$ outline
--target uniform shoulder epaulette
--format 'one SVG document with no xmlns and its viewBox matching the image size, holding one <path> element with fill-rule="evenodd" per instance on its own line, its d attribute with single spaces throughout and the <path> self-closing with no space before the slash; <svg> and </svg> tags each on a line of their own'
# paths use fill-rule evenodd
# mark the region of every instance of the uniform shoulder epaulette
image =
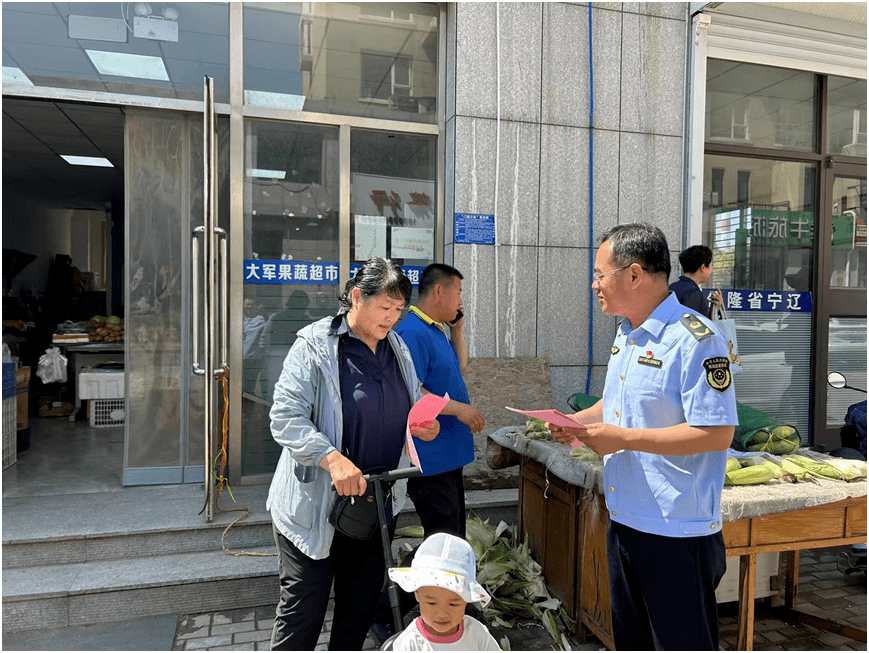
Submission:
<svg viewBox="0 0 869 653">
<path fill-rule="evenodd" d="M 698 340 L 705 338 L 713 333 L 697 316 L 690 313 L 684 313 L 679 322 Z"/>
</svg>

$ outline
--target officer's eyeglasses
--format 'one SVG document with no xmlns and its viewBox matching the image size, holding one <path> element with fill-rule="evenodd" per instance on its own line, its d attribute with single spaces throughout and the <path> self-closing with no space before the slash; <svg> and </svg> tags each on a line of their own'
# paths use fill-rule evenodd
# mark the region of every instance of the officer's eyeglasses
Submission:
<svg viewBox="0 0 869 653">
<path fill-rule="evenodd" d="M 616 269 L 602 273 L 598 272 L 593 273 L 592 277 L 594 282 L 600 282 L 602 278 L 616 273 L 626 269 L 634 263 L 631 263 Z"/>
</svg>

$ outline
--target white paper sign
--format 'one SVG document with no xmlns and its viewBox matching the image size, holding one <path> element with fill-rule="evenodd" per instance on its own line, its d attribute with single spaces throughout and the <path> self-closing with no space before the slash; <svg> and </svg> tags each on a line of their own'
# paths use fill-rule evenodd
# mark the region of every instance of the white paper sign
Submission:
<svg viewBox="0 0 869 653">
<path fill-rule="evenodd" d="M 382 216 L 355 215 L 355 260 L 364 261 L 374 256 L 386 258 L 386 232 L 387 218 Z"/>
<path fill-rule="evenodd" d="M 392 238 L 391 247 L 391 258 L 412 259 L 433 259 L 433 229 L 426 229 L 399 227 L 392 227 L 391 234 Z"/>
</svg>

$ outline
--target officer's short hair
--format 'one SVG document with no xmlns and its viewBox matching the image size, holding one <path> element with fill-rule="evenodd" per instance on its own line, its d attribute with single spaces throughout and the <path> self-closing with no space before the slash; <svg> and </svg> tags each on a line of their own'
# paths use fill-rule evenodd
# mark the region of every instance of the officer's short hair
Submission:
<svg viewBox="0 0 869 653">
<path fill-rule="evenodd" d="M 639 263 L 643 269 L 652 274 L 663 274 L 668 280 L 671 270 L 670 253 L 664 233 L 657 227 L 648 223 L 629 223 L 611 227 L 600 236 L 600 243 L 609 242 L 612 254 L 613 262 L 618 266 L 625 266 L 634 263 Z"/>
<path fill-rule="evenodd" d="M 436 284 L 440 284 L 445 286 L 451 284 L 454 278 L 463 279 L 463 275 L 454 267 L 440 263 L 432 263 L 424 269 L 419 278 L 418 286 L 419 296 L 424 296 L 433 290 Z"/>
<path fill-rule="evenodd" d="M 703 265 L 708 265 L 712 262 L 713 254 L 711 249 L 703 245 L 694 245 L 681 252 L 679 256 L 679 262 L 684 273 L 693 273 L 700 269 Z"/>
</svg>

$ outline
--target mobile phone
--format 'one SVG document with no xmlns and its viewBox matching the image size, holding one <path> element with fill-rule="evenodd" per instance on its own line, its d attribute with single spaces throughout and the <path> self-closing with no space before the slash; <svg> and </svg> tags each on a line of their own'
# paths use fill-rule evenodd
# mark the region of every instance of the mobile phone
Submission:
<svg viewBox="0 0 869 653">
<path fill-rule="evenodd" d="M 448 323 L 451 325 L 455 325 L 463 316 L 464 315 L 462 310 L 460 309 L 459 309 L 456 316 L 453 320 Z"/>
</svg>

